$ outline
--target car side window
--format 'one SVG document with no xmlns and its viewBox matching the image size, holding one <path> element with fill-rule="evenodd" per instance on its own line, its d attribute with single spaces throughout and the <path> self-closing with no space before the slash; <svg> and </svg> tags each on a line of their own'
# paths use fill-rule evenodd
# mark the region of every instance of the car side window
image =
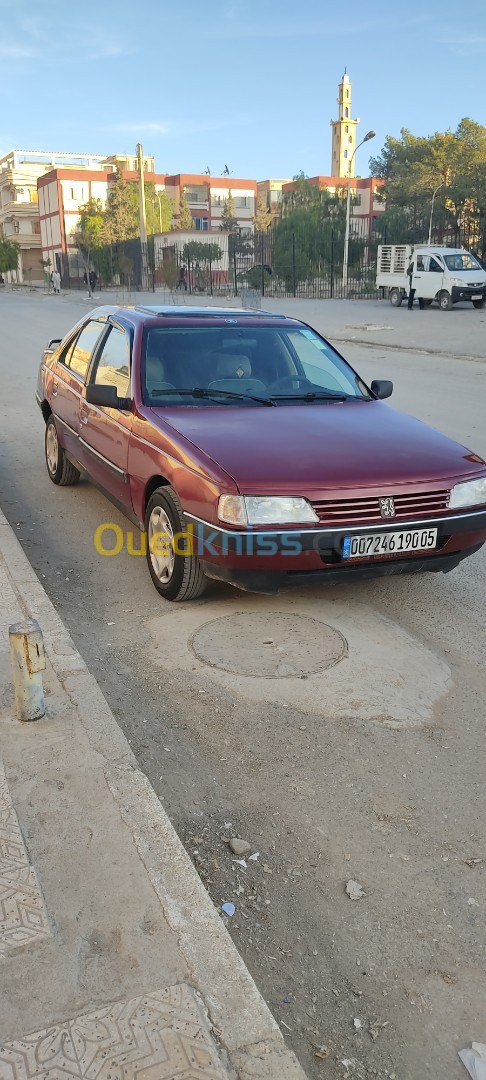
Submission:
<svg viewBox="0 0 486 1080">
<path fill-rule="evenodd" d="M 116 385 L 118 397 L 130 397 L 130 345 L 128 335 L 118 327 L 112 326 L 104 343 L 96 365 L 96 369 L 92 381 L 98 385 Z"/>
<path fill-rule="evenodd" d="M 104 327 L 98 321 L 89 321 L 83 328 L 72 346 L 70 347 L 62 358 L 62 362 L 78 375 L 84 380 L 89 366 L 90 360 L 97 342 Z"/>
<path fill-rule="evenodd" d="M 436 259 L 431 255 L 429 261 L 429 266 L 428 268 L 430 272 L 437 272 L 442 273 L 442 269 L 440 265 Z"/>
</svg>

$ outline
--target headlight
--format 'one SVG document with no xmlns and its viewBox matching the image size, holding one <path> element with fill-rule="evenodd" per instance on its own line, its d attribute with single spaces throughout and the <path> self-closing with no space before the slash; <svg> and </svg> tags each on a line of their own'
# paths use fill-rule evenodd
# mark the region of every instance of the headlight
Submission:
<svg viewBox="0 0 486 1080">
<path fill-rule="evenodd" d="M 449 502 L 449 508 L 453 509 L 461 507 L 465 507 L 484 504 L 486 503 L 486 476 L 475 480 L 458 484 L 452 489 Z"/>
<path fill-rule="evenodd" d="M 463 280 L 456 278 L 451 278 L 451 284 L 454 288 L 455 287 L 463 288 L 465 284 Z"/>
<path fill-rule="evenodd" d="M 319 518 L 306 498 L 298 497 L 255 496 L 222 495 L 219 500 L 218 515 L 221 520 L 233 525 L 301 524 L 318 522 Z"/>
</svg>

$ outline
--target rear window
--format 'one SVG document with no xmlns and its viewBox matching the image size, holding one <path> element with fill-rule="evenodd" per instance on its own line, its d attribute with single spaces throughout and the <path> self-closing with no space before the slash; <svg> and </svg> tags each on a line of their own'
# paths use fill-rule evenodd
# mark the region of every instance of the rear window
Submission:
<svg viewBox="0 0 486 1080">
<path fill-rule="evenodd" d="M 155 405 L 191 404 L 204 407 L 221 404 L 224 396 L 238 395 L 245 404 L 255 404 L 251 397 L 270 397 L 279 403 L 291 403 L 315 391 L 359 399 L 369 396 L 366 388 L 353 371 L 331 346 L 314 331 L 304 327 L 184 327 L 157 327 L 147 329 L 142 360 L 142 390 L 145 403 Z M 205 397 L 192 396 L 193 389 L 205 390 Z"/>
</svg>

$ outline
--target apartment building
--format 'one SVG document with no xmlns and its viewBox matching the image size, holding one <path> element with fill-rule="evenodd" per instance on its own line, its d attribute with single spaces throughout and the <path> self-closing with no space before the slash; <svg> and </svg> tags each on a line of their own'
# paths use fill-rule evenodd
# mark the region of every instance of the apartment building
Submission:
<svg viewBox="0 0 486 1080">
<path fill-rule="evenodd" d="M 48 170 L 59 165 L 66 169 L 96 169 L 103 159 L 99 156 L 36 151 L 25 151 L 16 149 L 10 151 L 0 159 L 0 233 L 19 246 L 18 269 L 6 275 L 7 280 L 36 284 L 44 282 L 44 270 L 38 202 L 37 180 Z"/>
<path fill-rule="evenodd" d="M 121 155 L 110 158 L 103 158 L 98 169 L 53 169 L 38 178 L 38 206 L 41 244 L 44 258 L 50 269 L 58 268 L 63 278 L 70 277 L 81 278 L 84 272 L 83 264 L 73 241 L 73 236 L 79 223 L 81 208 L 92 199 L 99 200 L 105 207 L 111 183 L 115 182 L 119 170 L 125 182 L 138 182 L 138 170 L 124 168 L 124 165 L 135 165 L 137 161 Z M 165 175 L 143 170 L 145 182 L 154 185 L 156 193 L 164 190 Z M 144 164 L 153 166 L 154 158 L 146 158 Z"/>
<path fill-rule="evenodd" d="M 179 213 L 180 199 L 183 192 L 191 213 L 196 231 L 207 231 L 220 228 L 225 202 L 231 192 L 234 207 L 235 217 L 242 232 L 253 230 L 253 218 L 256 212 L 257 184 L 255 180 L 211 176 L 204 174 L 176 174 L 165 176 L 165 189 L 174 201 L 174 216 Z"/>
<path fill-rule="evenodd" d="M 288 177 L 287 179 L 269 179 L 257 182 L 257 189 L 258 197 L 263 198 L 266 206 L 271 212 L 272 216 L 272 222 L 279 217 L 282 199 L 282 191 L 284 186 L 292 182 Z"/>
</svg>

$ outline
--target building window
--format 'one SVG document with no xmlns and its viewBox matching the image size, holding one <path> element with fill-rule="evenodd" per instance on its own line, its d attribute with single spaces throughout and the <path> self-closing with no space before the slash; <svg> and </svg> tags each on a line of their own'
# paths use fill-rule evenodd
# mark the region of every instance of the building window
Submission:
<svg viewBox="0 0 486 1080">
<path fill-rule="evenodd" d="M 250 208 L 250 198 L 248 197 L 239 196 L 234 198 L 234 204 L 235 208 L 246 209 Z"/>
<path fill-rule="evenodd" d="M 349 131 L 349 126 L 347 125 L 345 125 L 345 133 L 347 134 Z"/>
<path fill-rule="evenodd" d="M 349 99 L 349 89 L 346 89 L 346 99 Z"/>
<path fill-rule="evenodd" d="M 196 231 L 208 231 L 208 218 L 194 217 L 194 223 Z"/>
<path fill-rule="evenodd" d="M 347 159 L 348 155 L 348 151 L 346 150 L 344 150 L 344 158 Z"/>
<path fill-rule="evenodd" d="M 349 110 L 347 106 L 345 108 L 345 117 L 348 118 L 349 116 Z"/>
<path fill-rule="evenodd" d="M 352 144 L 352 136 L 349 136 L 348 142 L 351 144 Z"/>
</svg>

